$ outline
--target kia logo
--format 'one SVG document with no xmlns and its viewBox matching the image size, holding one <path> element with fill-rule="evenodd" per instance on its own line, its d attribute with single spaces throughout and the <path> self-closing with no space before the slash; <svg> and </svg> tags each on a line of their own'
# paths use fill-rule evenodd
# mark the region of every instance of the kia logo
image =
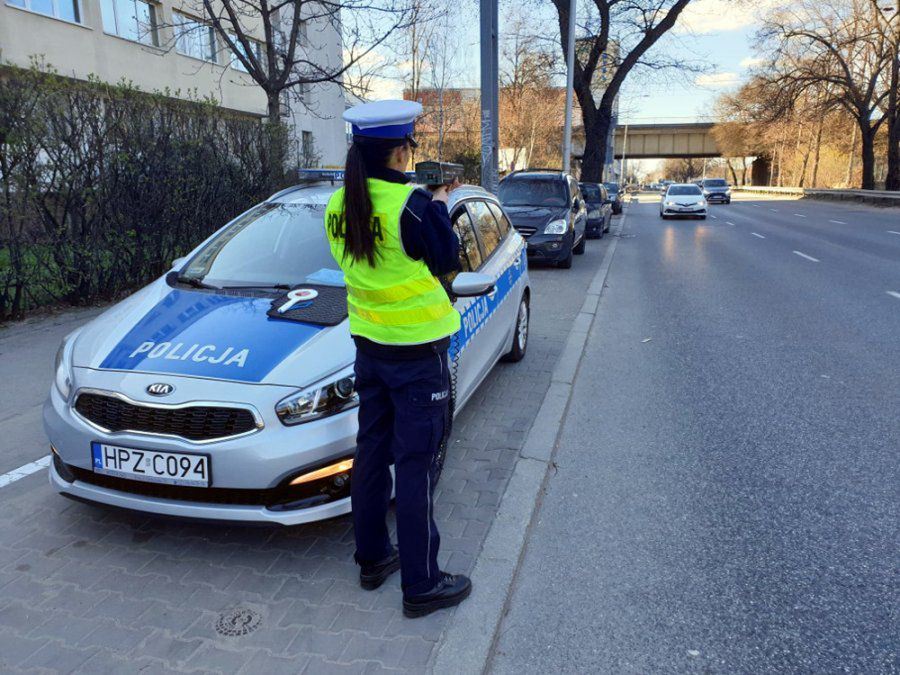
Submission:
<svg viewBox="0 0 900 675">
<path fill-rule="evenodd" d="M 172 393 L 175 388 L 173 385 L 165 383 L 155 383 L 148 386 L 146 390 L 151 396 L 166 396 Z"/>
</svg>

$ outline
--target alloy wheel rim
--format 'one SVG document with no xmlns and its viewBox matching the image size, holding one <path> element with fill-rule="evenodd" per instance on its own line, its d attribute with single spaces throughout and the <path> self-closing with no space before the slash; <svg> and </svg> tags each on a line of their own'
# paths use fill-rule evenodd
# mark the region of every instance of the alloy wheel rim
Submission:
<svg viewBox="0 0 900 675">
<path fill-rule="evenodd" d="M 527 342 L 528 326 L 528 312 L 527 303 L 523 300 L 520 305 L 519 316 L 518 345 L 520 350 L 524 351 Z"/>
</svg>

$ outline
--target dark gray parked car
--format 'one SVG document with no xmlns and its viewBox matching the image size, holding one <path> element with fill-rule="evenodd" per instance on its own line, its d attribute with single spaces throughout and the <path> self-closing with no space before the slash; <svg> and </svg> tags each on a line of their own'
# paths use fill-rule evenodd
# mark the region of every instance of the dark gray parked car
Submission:
<svg viewBox="0 0 900 675">
<path fill-rule="evenodd" d="M 586 239 L 585 233 L 588 217 L 588 211 L 577 181 L 570 174 L 557 170 L 541 169 L 514 172 L 501 181 L 499 189 L 499 198 L 513 225 L 527 241 L 528 259 L 551 263 L 563 268 L 571 268 L 574 255 L 584 254 Z"/>
</svg>

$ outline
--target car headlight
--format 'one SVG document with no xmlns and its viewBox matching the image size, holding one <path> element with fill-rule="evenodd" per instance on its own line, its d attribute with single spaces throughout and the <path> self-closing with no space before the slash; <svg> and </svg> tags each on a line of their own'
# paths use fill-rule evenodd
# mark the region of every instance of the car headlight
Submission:
<svg viewBox="0 0 900 675">
<path fill-rule="evenodd" d="M 707 203 L 705 199 L 701 199 L 700 201 L 699 199 L 698 205 L 702 207 L 707 205 Z"/>
<path fill-rule="evenodd" d="M 71 347 L 74 341 L 72 338 L 74 334 L 70 334 L 63 339 L 56 354 L 54 369 L 54 384 L 60 394 L 64 399 L 68 399 L 71 389 L 72 384 L 71 363 Z"/>
<path fill-rule="evenodd" d="M 674 206 L 675 204 L 673 201 L 669 200 L 665 201 L 665 203 L 666 206 Z"/>
<path fill-rule="evenodd" d="M 544 230 L 544 234 L 554 234 L 561 235 L 567 233 L 568 225 L 565 219 L 559 219 L 549 222 Z"/>
<path fill-rule="evenodd" d="M 276 414 L 284 425 L 294 425 L 308 422 L 330 416 L 358 406 L 359 398 L 355 388 L 355 376 L 350 368 L 340 373 L 333 379 L 325 384 L 314 386 L 291 395 L 281 400 L 275 407 Z"/>
</svg>

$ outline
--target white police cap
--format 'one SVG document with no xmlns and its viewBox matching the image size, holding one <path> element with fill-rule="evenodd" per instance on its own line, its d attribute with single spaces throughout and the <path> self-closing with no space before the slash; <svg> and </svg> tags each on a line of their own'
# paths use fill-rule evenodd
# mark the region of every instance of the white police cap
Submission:
<svg viewBox="0 0 900 675">
<path fill-rule="evenodd" d="M 390 139 L 399 139 L 413 135 L 415 119 L 424 111 L 422 105 L 416 101 L 400 100 L 385 100 L 357 105 L 345 111 L 342 118 L 352 124 L 352 131 L 355 136 Z"/>
</svg>

